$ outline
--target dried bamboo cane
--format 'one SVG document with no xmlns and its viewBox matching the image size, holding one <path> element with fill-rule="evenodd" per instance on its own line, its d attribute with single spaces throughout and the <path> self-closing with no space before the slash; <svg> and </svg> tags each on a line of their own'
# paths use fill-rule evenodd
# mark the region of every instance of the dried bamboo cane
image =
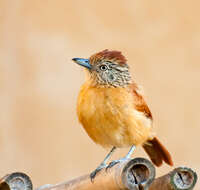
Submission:
<svg viewBox="0 0 200 190">
<path fill-rule="evenodd" d="M 195 172 L 189 168 L 184 167 L 180 167 L 175 169 L 167 174 L 158 178 L 154 180 L 155 174 L 155 169 L 153 165 L 147 160 L 143 158 L 136 158 L 126 162 L 116 165 L 110 169 L 106 170 L 102 170 L 95 178 L 93 182 L 90 179 L 89 175 L 82 176 L 70 181 L 55 185 L 45 185 L 38 188 L 35 190 L 93 190 L 91 189 L 100 190 L 128 190 L 126 189 L 135 190 L 192 190 L 195 185 L 197 180 L 197 176 Z M 0 179 L 0 190 L 32 190 L 32 183 L 30 179 L 26 174 L 22 173 L 13 173 Z"/>
</svg>

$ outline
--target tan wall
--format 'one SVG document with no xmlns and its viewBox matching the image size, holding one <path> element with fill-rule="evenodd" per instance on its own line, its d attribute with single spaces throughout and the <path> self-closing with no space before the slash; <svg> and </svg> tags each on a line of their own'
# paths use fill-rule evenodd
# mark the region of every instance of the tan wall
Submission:
<svg viewBox="0 0 200 190">
<path fill-rule="evenodd" d="M 72 0 L 0 0 L 0 111 L 0 153 L 1 157 L 0 176 L 13 171 L 23 171 L 30 175 L 35 186 L 47 183 L 57 183 L 89 172 L 94 169 L 105 156 L 106 151 L 92 142 L 78 123 L 75 110 L 78 91 L 84 79 L 82 70 L 70 60 L 74 57 L 87 57 L 96 52 L 107 48 L 124 51 L 132 68 L 132 73 L 139 83 L 144 87 L 149 105 L 153 113 L 155 121 L 155 130 L 160 138 L 173 155 L 175 166 L 185 165 L 191 167 L 200 173 L 200 109 L 200 25 L 200 1 L 174 0 L 163 1 L 157 0 L 152 1 L 146 0 L 103 0 L 99 1 L 89 0 L 80 1 Z M 157 169 L 158 175 L 171 170 L 166 166 Z M 146 156 L 141 148 L 138 148 L 133 156 Z M 120 150 L 115 154 L 114 159 L 126 154 L 127 150 Z"/>
</svg>

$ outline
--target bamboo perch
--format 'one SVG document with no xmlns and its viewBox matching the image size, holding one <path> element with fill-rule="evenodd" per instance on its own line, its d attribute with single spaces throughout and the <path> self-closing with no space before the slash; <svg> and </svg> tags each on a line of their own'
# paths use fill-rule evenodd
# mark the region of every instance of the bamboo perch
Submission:
<svg viewBox="0 0 200 190">
<path fill-rule="evenodd" d="M 91 189 L 100 190 L 119 190 L 124 189 L 143 190 L 148 189 L 149 184 L 151 184 L 155 176 L 155 169 L 151 162 L 143 158 L 135 158 L 137 159 L 130 160 L 126 162 L 116 165 L 106 171 L 105 169 L 98 173 L 93 182 L 91 182 L 89 175 L 86 175 L 79 178 L 77 178 L 66 183 L 59 184 L 54 186 L 45 187 L 43 186 L 37 189 L 38 190 L 87 190 Z"/>
<path fill-rule="evenodd" d="M 32 190 L 33 188 L 32 183 L 30 179 L 26 174 L 17 172 L 15 173 L 14 173 L 7 175 L 0 179 L 0 190 Z"/>
<path fill-rule="evenodd" d="M 195 172 L 188 168 L 184 168 L 180 167 L 175 169 L 171 172 L 165 175 L 154 180 L 155 174 L 155 169 L 153 165 L 147 160 L 143 158 L 136 158 L 117 165 L 107 171 L 104 170 L 97 174 L 97 175 L 92 183 L 89 176 L 90 175 L 86 175 L 64 183 L 55 185 L 44 185 L 35 190 L 94 190 L 120 190 L 124 189 L 139 190 L 143 190 L 147 189 L 152 190 L 192 190 L 197 180 L 197 176 Z M 12 173 L 14 174 L 6 175 L 4 178 L 0 179 L 0 190 L 32 190 L 32 184 L 29 177 L 22 173 Z"/>
<path fill-rule="evenodd" d="M 112 190 L 127 189 L 140 190 L 144 189 L 144 190 L 148 188 L 149 184 L 151 184 L 155 176 L 155 169 L 151 162 L 143 158 L 136 158 L 114 166 L 106 171 L 105 169 L 98 173 L 93 182 L 91 182 L 89 175 L 86 175 L 75 179 L 68 182 L 52 186 L 50 185 L 46 185 L 39 188 L 36 190 L 87 190 L 91 189 L 100 190 Z M 11 188 L 3 189 L 4 190 L 13 190 L 15 180 L 9 181 L 7 179 L 10 175 L 6 176 L 2 181 L 5 185 L 5 181 L 9 186 Z M 24 189 L 25 185 L 21 183 L 21 187 L 20 190 L 30 190 L 28 189 Z M 24 182 L 26 182 L 25 179 Z"/>
<path fill-rule="evenodd" d="M 180 167 L 173 170 L 173 171 L 165 175 L 154 180 L 149 189 L 150 190 L 154 190 L 158 189 L 163 190 L 192 190 L 194 187 L 196 183 L 197 179 L 197 174 L 189 168 L 184 167 Z"/>
</svg>

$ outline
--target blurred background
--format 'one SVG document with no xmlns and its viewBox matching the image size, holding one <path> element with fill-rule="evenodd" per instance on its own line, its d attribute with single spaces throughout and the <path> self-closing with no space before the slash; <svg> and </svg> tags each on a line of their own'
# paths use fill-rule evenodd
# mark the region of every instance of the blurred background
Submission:
<svg viewBox="0 0 200 190">
<path fill-rule="evenodd" d="M 79 89 L 84 80 L 82 69 L 70 60 L 74 57 L 83 57 L 87 58 L 92 54 L 105 49 L 121 50 L 127 58 L 133 75 L 136 81 L 143 86 L 147 101 L 153 113 L 155 130 L 159 138 L 167 147 L 173 156 L 175 166 L 187 166 L 193 168 L 199 175 L 200 169 L 200 153 L 199 149 L 200 141 L 199 135 L 200 131 L 199 109 L 200 105 L 200 52 L 200 1 L 174 0 L 163 1 L 157 0 L 152 1 L 146 0 L 103 0 L 99 1 L 89 0 L 80 1 L 74 0 L 0 0 L 0 139 L 0 176 L 17 171 L 26 172 L 31 178 L 35 187 L 48 183 L 52 184 L 68 180 L 90 172 L 100 163 L 107 153 L 103 148 L 93 143 L 78 122 L 76 115 L 76 101 Z M 157 176 L 162 175 L 172 169 L 165 165 L 157 170 Z M 138 148 L 133 156 L 147 157 L 142 148 Z M 123 149 L 117 151 L 113 159 L 121 157 L 129 150 Z M 196 189 L 200 188 L 197 184 Z"/>
</svg>

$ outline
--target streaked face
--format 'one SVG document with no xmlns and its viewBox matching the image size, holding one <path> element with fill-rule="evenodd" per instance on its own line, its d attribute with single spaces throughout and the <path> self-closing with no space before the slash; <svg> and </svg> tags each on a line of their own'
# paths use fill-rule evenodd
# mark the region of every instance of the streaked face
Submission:
<svg viewBox="0 0 200 190">
<path fill-rule="evenodd" d="M 95 63 L 97 64 L 93 64 L 91 70 L 90 69 L 91 75 L 95 78 L 96 78 L 98 84 L 103 85 L 109 86 L 109 85 L 114 87 L 125 86 L 131 83 L 131 74 L 130 76 L 128 65 L 124 65 L 122 66 L 116 63 L 111 61 L 107 61 L 101 60 L 102 61 Z"/>
<path fill-rule="evenodd" d="M 127 64 L 126 63 L 126 58 L 122 55 L 120 51 L 114 51 L 104 50 L 91 56 L 89 59 L 77 58 L 72 59 L 73 61 L 82 66 L 86 68 L 89 72 L 88 71 L 90 78 L 91 79 L 94 85 L 100 85 L 106 87 L 124 87 L 131 83 L 132 82 L 130 73 L 129 72 L 129 68 Z"/>
<path fill-rule="evenodd" d="M 90 73 L 91 77 L 97 84 L 106 86 L 121 87 L 125 86 L 131 83 L 131 76 L 129 72 L 129 69 L 127 64 L 121 65 L 113 61 L 105 60 L 101 60 L 94 62 L 96 63 L 90 64 L 90 59 L 74 58 L 73 61 L 74 61 L 78 64 L 88 69 L 89 73 Z"/>
</svg>

